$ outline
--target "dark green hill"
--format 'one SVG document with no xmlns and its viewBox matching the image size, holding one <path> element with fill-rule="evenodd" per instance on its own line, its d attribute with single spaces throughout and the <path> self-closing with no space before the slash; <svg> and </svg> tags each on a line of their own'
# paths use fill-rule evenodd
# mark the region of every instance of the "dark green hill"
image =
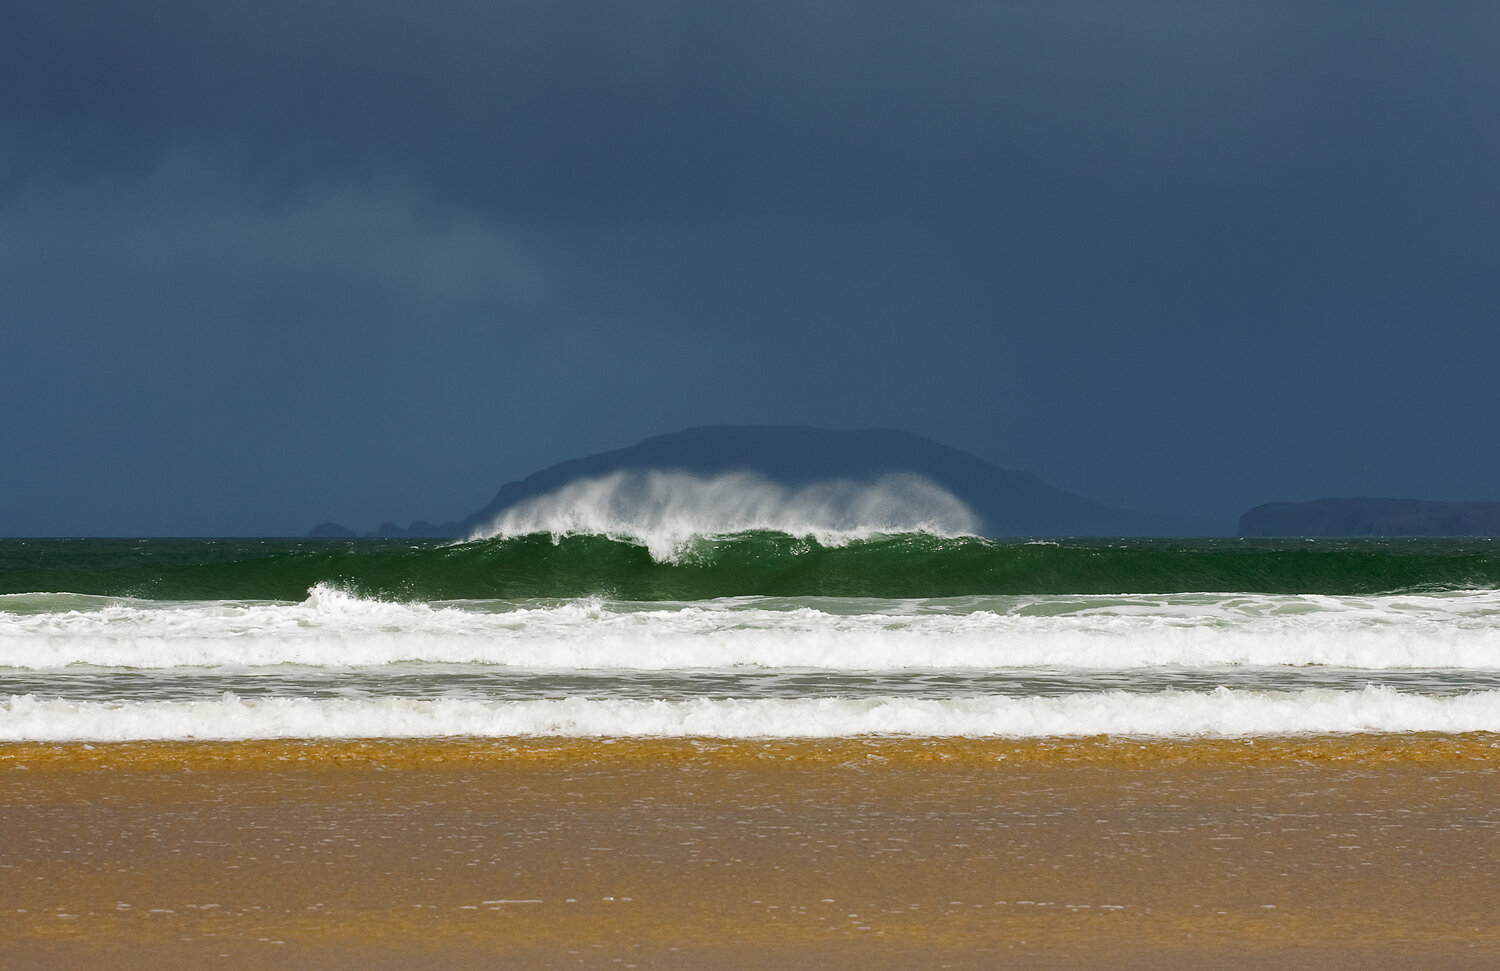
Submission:
<svg viewBox="0 0 1500 971">
<path fill-rule="evenodd" d="M 1114 508 L 1054 487 L 1029 473 L 1003 469 L 973 455 L 914 434 L 885 429 L 844 432 L 794 426 L 703 426 L 649 438 L 632 446 L 563 462 L 503 486 L 491 502 L 462 521 L 436 525 L 418 522 L 406 529 L 383 523 L 379 535 L 466 536 L 494 520 L 502 511 L 525 500 L 546 494 L 576 480 L 635 470 L 676 470 L 705 475 L 747 470 L 786 487 L 833 479 L 864 481 L 895 473 L 917 474 L 944 488 L 966 504 L 982 522 L 986 536 L 1198 536 L 1229 535 L 1228 523 Z"/>
</svg>

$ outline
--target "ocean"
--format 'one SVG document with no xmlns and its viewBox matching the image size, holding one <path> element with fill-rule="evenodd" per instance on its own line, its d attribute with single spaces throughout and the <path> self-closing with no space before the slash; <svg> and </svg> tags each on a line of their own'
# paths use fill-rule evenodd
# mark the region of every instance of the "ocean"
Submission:
<svg viewBox="0 0 1500 971">
<path fill-rule="evenodd" d="M 462 543 L 400 540 L 0 540 L 0 740 L 25 742 L 225 739 L 654 738 L 668 739 L 1041 738 L 1103 735 L 1166 739 L 1500 732 L 1500 544 L 1484 539 L 1014 541 L 924 532 L 799 533 L 760 529 L 721 535 L 506 534 Z"/>
</svg>

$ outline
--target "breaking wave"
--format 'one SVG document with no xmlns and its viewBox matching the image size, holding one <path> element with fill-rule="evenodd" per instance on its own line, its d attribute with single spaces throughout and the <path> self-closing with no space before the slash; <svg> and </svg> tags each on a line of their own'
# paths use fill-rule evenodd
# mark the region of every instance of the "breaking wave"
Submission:
<svg viewBox="0 0 1500 971">
<path fill-rule="evenodd" d="M 686 603 L 619 602 L 596 597 L 564 601 L 405 603 L 363 598 L 320 584 L 302 602 L 159 602 L 73 596 L 44 598 L 47 609 L 14 609 L 35 598 L 0 596 L 0 668 L 52 671 L 74 665 L 138 669 L 296 665 L 342 668 L 417 662 L 529 670 L 813 669 L 839 671 L 1028 668 L 1132 669 L 1159 666 L 1323 665 L 1359 669 L 1500 669 L 1500 591 L 1371 596 L 1214 594 L 977 597 L 903 600 L 745 597 Z"/>
<path fill-rule="evenodd" d="M 978 519 L 961 500 L 924 478 L 909 474 L 887 475 L 867 484 L 842 479 L 789 488 L 749 473 L 728 473 L 704 478 L 680 471 L 620 471 L 600 478 L 578 480 L 548 494 L 520 502 L 471 536 L 470 540 L 549 534 L 555 539 L 576 534 L 628 540 L 646 547 L 657 562 L 675 561 L 699 539 L 753 532 L 768 532 L 815 539 L 821 546 L 837 546 L 879 535 L 920 533 L 946 537 L 973 535 L 981 528 Z"/>
</svg>

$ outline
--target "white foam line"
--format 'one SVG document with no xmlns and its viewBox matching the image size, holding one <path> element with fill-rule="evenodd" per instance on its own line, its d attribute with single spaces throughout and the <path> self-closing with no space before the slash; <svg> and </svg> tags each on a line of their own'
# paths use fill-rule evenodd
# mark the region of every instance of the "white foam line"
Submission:
<svg viewBox="0 0 1500 971">
<path fill-rule="evenodd" d="M 839 603 L 742 600 L 644 606 L 585 600 L 566 603 L 437 605 L 366 601 L 319 585 L 303 603 L 232 603 L 155 604 L 123 600 L 92 608 L 32 613 L 0 611 L 0 667 L 49 671 L 73 665 L 146 669 L 293 664 L 324 667 L 375 666 L 403 662 L 488 665 L 531 670 L 660 670 L 746 667 L 873 671 L 916 669 L 1105 668 L 1314 665 L 1367 669 L 1500 669 L 1500 591 L 1345 598 L 1240 594 L 1108 597 L 993 598 L 967 611 L 944 602 L 859 601 L 861 613 L 842 613 Z"/>
<path fill-rule="evenodd" d="M 13 741 L 199 739 L 423 737 L 459 736 L 648 737 L 842 737 L 867 735 L 1036 737 L 1111 734 L 1151 736 L 1232 736 L 1308 733 L 1500 731 L 1500 690 L 1445 697 L 1404 694 L 1384 687 L 1369 687 L 1358 691 L 1310 690 L 1290 692 L 1235 691 L 1134 693 L 1106 692 L 1051 698 L 990 697 L 937 700 L 907 698 L 648 701 L 572 699 L 501 702 L 458 700 L 243 699 L 228 694 L 213 702 L 82 702 L 11 696 L 0 703 L 0 739 Z"/>
</svg>

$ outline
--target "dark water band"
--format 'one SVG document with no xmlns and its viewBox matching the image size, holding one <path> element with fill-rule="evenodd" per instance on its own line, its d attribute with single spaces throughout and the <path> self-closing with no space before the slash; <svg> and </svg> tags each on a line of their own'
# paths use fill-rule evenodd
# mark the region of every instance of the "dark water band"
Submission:
<svg viewBox="0 0 1500 971">
<path fill-rule="evenodd" d="M 1230 592 L 1349 595 L 1500 587 L 1500 545 L 1492 540 L 1070 540 L 1053 544 L 911 534 L 879 537 L 835 547 L 775 532 L 697 540 L 671 562 L 659 562 L 640 544 L 590 534 L 559 539 L 543 535 L 451 545 L 433 542 L 320 540 L 84 540 L 0 541 L 0 594 L 59 592 L 168 600 L 301 600 L 319 582 L 361 596 L 408 601 L 585 597 L 595 595 L 624 600 L 692 600 L 736 596 L 940 597 L 986 595 Z"/>
</svg>

